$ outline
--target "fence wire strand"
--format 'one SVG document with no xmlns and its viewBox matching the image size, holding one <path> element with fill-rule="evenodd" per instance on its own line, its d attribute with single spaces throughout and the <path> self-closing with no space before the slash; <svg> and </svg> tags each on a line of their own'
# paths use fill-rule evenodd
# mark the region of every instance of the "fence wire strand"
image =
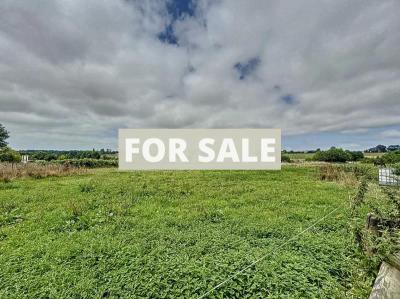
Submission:
<svg viewBox="0 0 400 299">
<path fill-rule="evenodd" d="M 205 293 L 198 297 L 198 299 L 200 299 L 204 298 L 228 282 L 252 267 L 269 256 L 271 256 L 284 246 L 298 238 L 300 236 L 314 227 L 319 223 L 334 213 L 340 208 L 344 206 L 344 203 L 343 203 L 337 207 L 319 219 L 314 222 L 309 226 L 294 236 L 287 240 L 283 243 L 274 248 L 272 248 L 264 255 L 254 261 L 253 262 L 242 269 L 236 272 L 221 282 L 210 289 Z"/>
</svg>

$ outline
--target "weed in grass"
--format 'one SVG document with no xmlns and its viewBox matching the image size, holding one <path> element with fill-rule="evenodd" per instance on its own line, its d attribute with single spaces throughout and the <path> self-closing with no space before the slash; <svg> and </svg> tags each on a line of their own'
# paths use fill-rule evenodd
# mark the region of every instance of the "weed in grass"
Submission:
<svg viewBox="0 0 400 299">
<path fill-rule="evenodd" d="M 95 189 L 94 185 L 91 183 L 84 183 L 79 185 L 80 191 L 80 192 L 85 193 L 89 193 L 94 191 Z"/>
<path fill-rule="evenodd" d="M 225 219 L 225 218 L 224 214 L 222 210 L 214 210 L 210 211 L 207 211 L 199 218 L 203 221 L 214 223 L 219 223 Z"/>
</svg>

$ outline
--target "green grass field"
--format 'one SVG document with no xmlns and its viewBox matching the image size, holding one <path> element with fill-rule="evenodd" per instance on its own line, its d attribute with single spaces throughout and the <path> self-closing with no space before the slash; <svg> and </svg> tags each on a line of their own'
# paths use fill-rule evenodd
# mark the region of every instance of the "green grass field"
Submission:
<svg viewBox="0 0 400 299">
<path fill-rule="evenodd" d="M 286 155 L 290 157 L 291 159 L 296 160 L 304 160 L 308 158 L 312 158 L 314 154 L 315 153 L 287 153 L 283 154 Z"/>
<path fill-rule="evenodd" d="M 364 156 L 370 158 L 375 158 L 383 156 L 385 153 L 364 153 Z"/>
<path fill-rule="evenodd" d="M 280 171 L 197 171 L 119 172 L 115 170 L 96 170 L 86 175 L 39 179 L 22 179 L 7 183 L 0 183 L 0 298 L 7 298 L 127 298 L 196 298 L 261 257 L 265 258 L 224 284 L 206 297 L 227 298 L 265 297 L 270 298 L 367 298 L 374 279 L 375 265 L 368 264 L 355 247 L 348 226 L 348 196 L 355 191 L 338 183 L 316 181 L 315 168 L 288 167 Z M 340 208 L 301 236 L 282 247 L 282 244 L 336 207 Z"/>
</svg>

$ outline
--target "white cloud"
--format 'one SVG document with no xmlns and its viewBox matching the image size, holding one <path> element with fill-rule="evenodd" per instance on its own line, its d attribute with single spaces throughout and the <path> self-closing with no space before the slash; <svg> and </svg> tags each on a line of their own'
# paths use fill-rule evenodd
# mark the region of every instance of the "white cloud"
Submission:
<svg viewBox="0 0 400 299">
<path fill-rule="evenodd" d="M 400 130 L 397 130 L 393 129 L 391 130 L 387 130 L 382 132 L 381 135 L 382 137 L 387 138 L 400 138 Z"/>
</svg>

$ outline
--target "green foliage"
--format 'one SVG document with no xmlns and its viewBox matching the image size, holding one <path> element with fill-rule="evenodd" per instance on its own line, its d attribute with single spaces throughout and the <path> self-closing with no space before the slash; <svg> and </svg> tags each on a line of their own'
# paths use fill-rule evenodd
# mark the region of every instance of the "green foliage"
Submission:
<svg viewBox="0 0 400 299">
<path fill-rule="evenodd" d="M 103 150 L 98 151 L 94 150 L 90 151 L 75 151 L 77 150 L 69 151 L 56 151 L 52 150 L 40 151 L 29 150 L 27 151 L 21 151 L 22 154 L 30 155 L 29 156 L 31 160 L 51 161 L 55 160 L 78 159 L 110 159 L 110 157 L 115 157 L 116 152 L 109 151 L 107 152 Z"/>
<path fill-rule="evenodd" d="M 291 161 L 291 160 L 290 156 L 286 155 L 281 155 L 281 162 L 290 163 Z"/>
<path fill-rule="evenodd" d="M 378 179 L 378 171 L 377 167 L 370 164 L 347 164 L 343 166 L 345 170 L 345 171 L 349 171 L 353 173 L 358 181 L 360 181 L 364 180 L 376 182 Z"/>
<path fill-rule="evenodd" d="M 368 191 L 368 182 L 366 179 L 362 179 L 358 188 L 358 190 L 356 194 L 353 198 L 351 202 L 351 210 L 353 216 L 356 212 L 358 207 L 365 202 L 365 198 L 366 194 Z"/>
<path fill-rule="evenodd" d="M 375 162 L 375 158 L 365 157 L 360 161 L 360 162 L 364 164 L 374 164 Z"/>
<path fill-rule="evenodd" d="M 360 161 L 364 159 L 364 155 L 363 152 L 359 151 L 346 151 L 350 156 L 350 160 L 348 161 Z"/>
<path fill-rule="evenodd" d="M 362 152 L 358 151 L 353 152 L 351 151 L 346 151 L 340 148 L 337 148 L 333 147 L 326 151 L 318 151 L 314 154 L 313 159 L 313 160 L 317 161 L 332 162 L 340 162 L 355 161 L 359 161 L 363 159 L 364 158 L 364 154 Z"/>
<path fill-rule="evenodd" d="M 58 160 L 53 162 L 61 165 L 77 167 L 94 168 L 98 168 L 117 167 L 118 165 L 118 161 L 116 160 L 93 159 L 92 159 L 83 158 L 85 159 L 76 159 Z"/>
<path fill-rule="evenodd" d="M 286 166 L 280 171 L 152 171 L 118 172 L 112 169 L 96 169 L 85 175 L 51 178 L 18 180 L 11 183 L 13 187 L 0 188 L 0 298 L 196 298 L 262 256 L 267 257 L 217 289 L 208 297 L 215 298 L 367 298 L 374 279 L 375 264 L 367 263 L 365 257 L 360 255 L 347 228 L 349 212 L 346 205 L 349 192 L 356 190 L 335 183 L 315 181 L 316 168 Z M 337 211 L 319 222 L 295 240 L 281 246 L 288 240 L 337 207 Z"/>
<path fill-rule="evenodd" d="M 388 152 L 381 156 L 376 158 L 374 162 L 377 165 L 388 165 L 398 163 L 400 163 L 400 151 L 391 151 L 393 152 Z"/>
<path fill-rule="evenodd" d="M 373 182 L 362 181 L 358 191 L 352 202 L 352 227 L 356 242 L 370 255 L 370 260 L 379 263 L 384 260 L 388 260 L 392 254 L 400 250 L 400 246 L 398 242 L 400 235 L 398 228 L 398 222 L 400 218 L 400 189 L 393 187 L 382 187 Z M 374 221 L 368 220 L 372 226 L 367 228 L 365 224 L 367 218 Z"/>
<path fill-rule="evenodd" d="M 1 123 L 0 125 L 0 149 L 6 147 L 8 143 L 6 142 L 7 141 L 5 140 L 9 138 L 9 133 Z"/>
<path fill-rule="evenodd" d="M 1 162 L 17 163 L 21 161 L 21 156 L 18 152 L 11 149 L 11 148 L 6 147 L 2 149 L 0 149 L 0 162 Z"/>
<path fill-rule="evenodd" d="M 396 163 L 398 164 L 393 165 L 394 173 L 395 175 L 399 175 L 400 177 L 400 163 Z"/>
</svg>

